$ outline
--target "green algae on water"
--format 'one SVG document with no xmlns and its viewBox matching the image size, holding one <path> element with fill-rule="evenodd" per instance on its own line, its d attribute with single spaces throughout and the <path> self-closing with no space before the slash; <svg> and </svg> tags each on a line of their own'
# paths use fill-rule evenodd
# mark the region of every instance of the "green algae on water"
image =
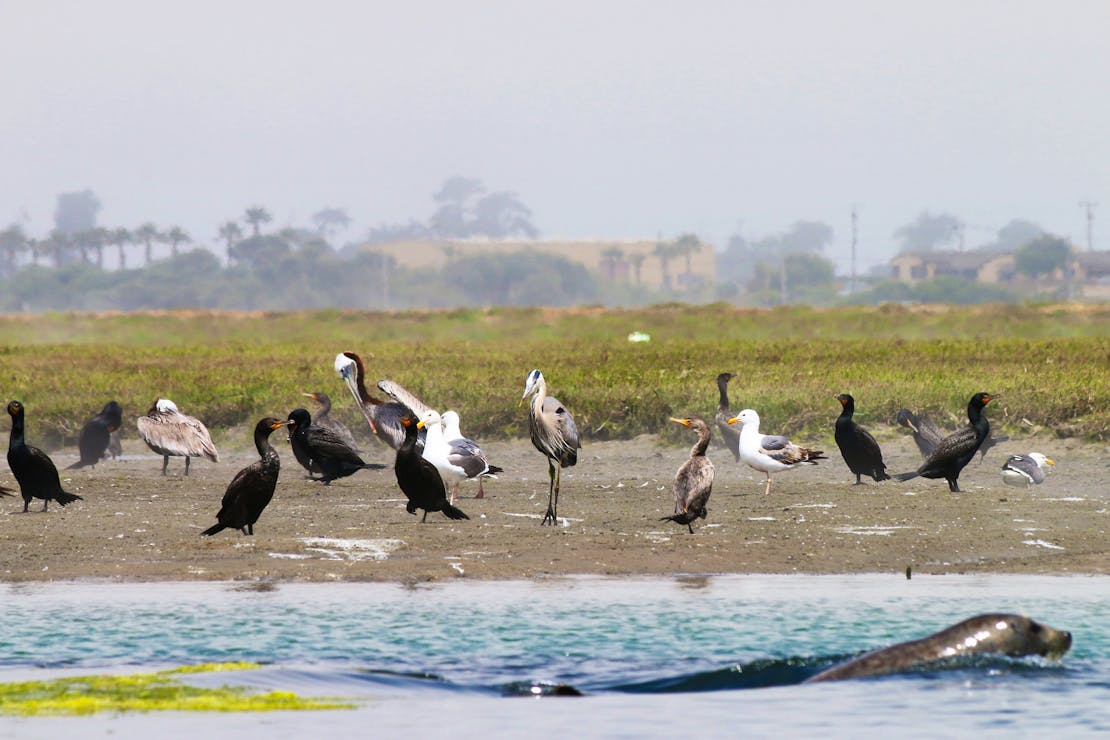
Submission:
<svg viewBox="0 0 1110 740">
<path fill-rule="evenodd" d="M 210 663 L 192 666 L 186 666 L 153 673 L 86 676 L 17 682 L 0 684 L 0 714 L 28 716 L 41 715 L 84 715 L 98 712 L 169 711 L 240 712 L 346 709 L 355 707 L 352 703 L 330 698 L 305 698 L 288 691 L 253 692 L 242 687 L 199 688 L 179 681 L 174 676 L 193 673 L 255 669 L 261 667 L 251 663 Z"/>
</svg>

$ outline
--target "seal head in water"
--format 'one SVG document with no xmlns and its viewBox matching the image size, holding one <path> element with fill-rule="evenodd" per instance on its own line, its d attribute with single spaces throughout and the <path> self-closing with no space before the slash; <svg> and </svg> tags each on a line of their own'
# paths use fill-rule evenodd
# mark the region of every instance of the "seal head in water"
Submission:
<svg viewBox="0 0 1110 740">
<path fill-rule="evenodd" d="M 1072 639 L 1070 632 L 1058 630 L 1020 615 L 994 613 L 975 616 L 927 637 L 894 645 L 867 653 L 858 658 L 832 667 L 808 679 L 805 683 L 876 676 L 924 667 L 939 661 L 952 658 L 990 654 L 1012 656 L 1037 655 L 1058 658 L 1070 648 Z"/>
</svg>

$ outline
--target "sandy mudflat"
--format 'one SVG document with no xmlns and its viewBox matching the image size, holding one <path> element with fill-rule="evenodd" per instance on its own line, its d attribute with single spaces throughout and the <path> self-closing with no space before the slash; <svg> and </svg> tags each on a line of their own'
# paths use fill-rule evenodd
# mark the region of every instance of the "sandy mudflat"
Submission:
<svg viewBox="0 0 1110 740">
<path fill-rule="evenodd" d="M 569 574 L 787 573 L 921 572 L 1110 573 L 1110 449 L 1071 440 L 1043 439 L 1007 442 L 967 468 L 960 480 L 965 493 L 952 495 L 943 481 L 917 480 L 855 486 L 834 445 L 826 447 L 830 461 L 777 476 L 770 496 L 763 496 L 762 475 L 736 463 L 721 447 L 710 448 L 718 472 L 707 518 L 694 531 L 658 519 L 674 510 L 669 485 L 689 448 L 662 445 L 652 436 L 629 441 L 587 444 L 577 467 L 564 471 L 559 527 L 538 526 L 547 502 L 547 463 L 527 440 L 484 444 L 489 458 L 509 471 L 486 485 L 486 498 L 475 500 L 476 486 L 464 485 L 459 505 L 472 519 L 454 522 L 432 513 L 425 524 L 407 513 L 392 470 L 362 472 L 326 487 L 304 479 L 283 439 L 278 445 L 284 465 L 276 496 L 256 526 L 253 538 L 228 530 L 208 539 L 198 534 L 213 523 L 227 481 L 253 458 L 253 450 L 224 451 L 221 464 L 193 461 L 191 477 L 183 477 L 183 460 L 171 458 L 170 477 L 160 477 L 161 461 L 135 439 L 124 440 L 125 459 L 100 464 L 94 470 L 62 471 L 66 488 L 85 499 L 70 506 L 22 514 L 20 498 L 0 498 L 0 535 L 0 578 L 7 581 L 71 579 L 154 580 L 230 579 L 410 581 L 459 577 L 527 578 Z M 999 469 L 1007 454 L 1042 450 L 1059 463 L 1044 485 L 1023 490 L 1002 485 Z M 908 437 L 883 442 L 890 471 L 914 469 L 920 460 Z M 392 463 L 392 452 L 380 443 L 367 442 L 367 460 Z M 75 450 L 53 453 L 60 468 L 76 459 Z M 15 486 L 9 470 L 0 463 L 0 483 Z"/>
</svg>

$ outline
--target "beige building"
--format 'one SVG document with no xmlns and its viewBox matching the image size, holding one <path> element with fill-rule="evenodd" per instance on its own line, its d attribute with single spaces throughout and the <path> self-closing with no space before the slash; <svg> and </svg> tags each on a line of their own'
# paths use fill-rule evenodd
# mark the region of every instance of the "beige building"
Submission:
<svg viewBox="0 0 1110 740">
<path fill-rule="evenodd" d="M 1014 258 L 1012 254 L 992 252 L 971 251 L 969 252 L 916 252 L 901 254 L 890 261 L 891 277 L 902 282 L 912 283 L 947 275 L 963 277 L 967 279 L 984 283 L 998 283 L 1007 281 L 1014 275 Z"/>
<path fill-rule="evenodd" d="M 584 265 L 601 279 L 625 281 L 629 284 L 660 288 L 669 280 L 670 287 L 680 290 L 711 285 L 715 282 L 715 251 L 712 245 L 702 242 L 699 249 L 688 254 L 674 253 L 665 260 L 666 272 L 657 250 L 660 242 L 656 240 L 599 240 L 475 240 L 405 241 L 368 245 L 364 249 L 369 252 L 385 253 L 403 267 L 419 270 L 441 270 L 453 257 L 483 253 L 508 254 L 531 251 L 549 253 Z M 661 242 L 666 245 L 673 245 L 675 240 Z"/>
</svg>

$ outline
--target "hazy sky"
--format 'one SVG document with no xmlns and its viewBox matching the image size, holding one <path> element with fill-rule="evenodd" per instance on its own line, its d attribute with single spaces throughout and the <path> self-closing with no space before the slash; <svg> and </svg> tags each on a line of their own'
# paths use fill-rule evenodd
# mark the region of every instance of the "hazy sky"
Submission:
<svg viewBox="0 0 1110 740">
<path fill-rule="evenodd" d="M 984 242 L 1015 216 L 1085 244 L 1086 222 L 1079 201 L 1096 201 L 1095 248 L 1110 248 L 1110 3 L 1100 0 L 828 1 L 617 2 L 568 0 L 349 2 L 82 0 L 0 0 L 0 227 L 19 220 L 34 236 L 50 230 L 57 193 L 91 188 L 102 201 L 101 225 L 180 225 L 200 243 L 214 243 L 219 224 L 257 203 L 271 210 L 277 226 L 307 224 L 312 213 L 326 206 L 345 208 L 354 221 L 349 239 L 380 223 L 425 219 L 433 209 L 430 196 L 452 174 L 480 178 L 490 190 L 515 190 L 545 237 L 651 237 L 693 231 L 721 247 L 738 228 L 751 239 L 775 234 L 801 219 L 825 221 L 837 231 L 831 255 L 846 270 L 852 206 L 859 208 L 861 267 L 893 251 L 892 232 L 925 210 L 950 212 L 968 223 L 967 245 Z"/>
</svg>

